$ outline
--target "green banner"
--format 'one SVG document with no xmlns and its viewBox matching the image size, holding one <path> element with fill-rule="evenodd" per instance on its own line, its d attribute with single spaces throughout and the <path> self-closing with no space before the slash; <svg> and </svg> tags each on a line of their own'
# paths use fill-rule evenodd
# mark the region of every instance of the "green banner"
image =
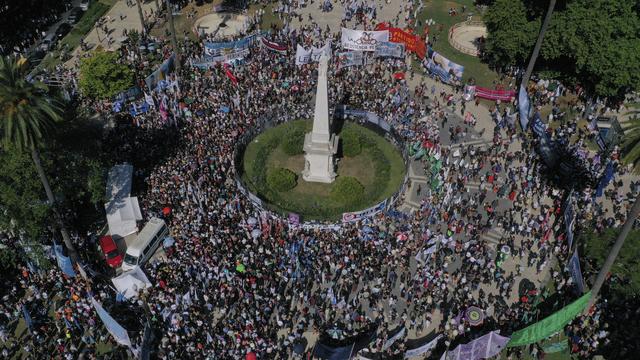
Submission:
<svg viewBox="0 0 640 360">
<path fill-rule="evenodd" d="M 568 323 L 584 310 L 591 296 L 591 292 L 588 292 L 578 299 L 552 315 L 523 329 L 517 331 L 513 333 L 507 347 L 513 347 L 526 345 L 537 342 L 550 336 L 559 331 Z"/>
</svg>

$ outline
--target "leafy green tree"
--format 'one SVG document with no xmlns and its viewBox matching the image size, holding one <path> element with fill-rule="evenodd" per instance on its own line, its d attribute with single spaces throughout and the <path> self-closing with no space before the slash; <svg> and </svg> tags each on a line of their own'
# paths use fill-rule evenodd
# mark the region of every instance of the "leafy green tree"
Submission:
<svg viewBox="0 0 640 360">
<path fill-rule="evenodd" d="M 29 238 L 39 238 L 46 226 L 47 220 L 51 215 L 51 209 L 43 199 L 42 186 L 33 162 L 28 153 L 24 152 L 19 152 L 14 149 L 0 151 L 0 227 L 4 230 L 24 231 Z"/>
<path fill-rule="evenodd" d="M 640 230 L 634 229 L 627 236 L 620 252 L 617 257 L 610 270 L 611 274 L 616 276 L 619 280 L 612 282 L 612 288 L 627 295 L 640 294 L 640 261 Z M 580 244 L 584 244 L 584 256 L 596 272 L 603 266 L 609 251 L 621 230 L 620 228 L 608 228 L 602 234 L 594 233 L 585 233 L 580 236 Z"/>
<path fill-rule="evenodd" d="M 97 99 L 108 99 L 132 87 L 134 83 L 134 74 L 128 65 L 121 63 L 119 57 L 118 53 L 99 50 L 93 52 L 91 57 L 81 59 L 79 85 L 82 92 L 85 96 Z"/>
<path fill-rule="evenodd" d="M 47 96 L 46 87 L 38 83 L 31 83 L 26 80 L 26 63 L 17 61 L 14 57 L 1 57 L 0 62 L 0 113 L 3 147 L 7 150 L 15 150 L 19 152 L 30 152 L 36 171 L 45 190 L 48 202 L 53 212 L 54 217 L 70 256 L 77 257 L 75 249 L 58 208 L 41 160 L 39 149 L 48 138 L 54 129 L 56 122 L 62 119 L 62 107 L 58 99 Z"/>
<path fill-rule="evenodd" d="M 628 92 L 640 89 L 640 18 L 638 14 L 638 8 L 633 1 L 621 0 L 565 0 L 556 8 L 542 46 L 541 57 L 537 64 L 537 70 L 553 74 L 566 82 L 574 82 L 586 87 L 593 95 L 615 98 L 619 98 Z M 531 0 L 496 0 L 484 17 L 488 31 L 485 53 L 486 59 L 495 66 L 523 65 L 534 47 L 536 33 L 544 13 L 543 9 L 547 2 Z"/>
<path fill-rule="evenodd" d="M 488 33 L 485 44 L 485 49 L 486 59 L 491 63 L 500 66 L 505 66 L 521 64 L 525 64 L 536 40 L 537 33 L 540 26 L 540 22 L 529 21 L 524 3 L 520 0 L 497 0 L 488 10 L 483 19 L 486 25 Z"/>
</svg>

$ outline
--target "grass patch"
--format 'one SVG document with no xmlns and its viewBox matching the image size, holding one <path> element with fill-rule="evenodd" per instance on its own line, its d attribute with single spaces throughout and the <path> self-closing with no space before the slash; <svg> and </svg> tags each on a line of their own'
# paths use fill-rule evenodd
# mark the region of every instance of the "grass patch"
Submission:
<svg viewBox="0 0 640 360">
<path fill-rule="evenodd" d="M 465 21 L 468 14 L 473 12 L 473 20 L 482 20 L 482 16 L 475 8 L 473 0 L 458 0 L 454 1 L 432 0 L 425 4 L 423 11 L 417 16 L 422 25 L 418 28 L 413 28 L 422 35 L 425 21 L 432 18 L 435 22 L 435 26 L 431 26 L 430 39 L 432 40 L 434 35 L 437 36 L 437 40 L 433 46 L 433 49 L 447 58 L 454 62 L 464 66 L 463 81 L 465 82 L 471 78 L 474 78 L 478 86 L 494 88 L 494 81 L 498 81 L 499 75 L 477 57 L 472 56 L 461 53 L 450 45 L 448 41 L 448 34 L 449 30 L 454 24 Z M 466 13 L 453 16 L 448 15 L 449 8 L 456 8 L 459 12 L 464 4 L 467 8 Z M 442 30 L 438 31 L 440 23 L 442 26 Z"/>
<path fill-rule="evenodd" d="M 338 179 L 331 184 L 307 182 L 302 179 L 302 172 L 305 162 L 303 154 L 295 155 L 288 155 L 283 146 L 283 139 L 294 134 L 302 134 L 311 130 L 312 125 L 311 121 L 293 121 L 269 130 L 258 136 L 245 150 L 243 165 L 243 177 L 249 189 L 268 202 L 272 210 L 281 213 L 294 212 L 302 215 L 305 220 L 338 220 L 344 212 L 356 211 L 367 208 L 392 195 L 397 191 L 403 181 L 405 170 L 403 159 L 393 145 L 369 129 L 350 123 L 345 124 L 342 131 L 354 132 L 360 135 L 362 142 L 362 150 L 360 154 L 350 157 L 339 158 L 337 169 Z M 265 176 L 268 172 L 280 168 L 287 169 L 298 175 L 297 185 L 288 191 L 274 191 L 269 188 Z M 347 196 L 336 197 L 335 187 L 345 178 L 351 178 L 362 185 L 362 194 L 348 201 L 344 201 Z"/>
</svg>

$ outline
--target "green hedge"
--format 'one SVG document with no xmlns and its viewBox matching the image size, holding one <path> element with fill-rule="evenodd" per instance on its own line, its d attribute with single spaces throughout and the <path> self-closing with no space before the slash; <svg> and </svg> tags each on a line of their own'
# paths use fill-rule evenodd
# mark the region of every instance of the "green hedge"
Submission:
<svg viewBox="0 0 640 360">
<path fill-rule="evenodd" d="M 365 192 L 364 186 L 354 177 L 342 176 L 336 179 L 331 189 L 330 195 L 333 201 L 346 204 L 359 204 L 363 199 Z"/>
<path fill-rule="evenodd" d="M 297 127 L 291 126 L 285 133 L 285 135 L 282 141 L 282 149 L 287 155 L 292 156 L 299 155 L 304 153 L 303 149 L 304 145 L 305 129 L 301 127 Z"/>
<path fill-rule="evenodd" d="M 344 156 L 350 157 L 354 157 L 360 154 L 362 151 L 361 137 L 359 133 L 350 127 L 347 127 L 341 132 L 340 137 L 342 144 L 342 152 Z"/>
<path fill-rule="evenodd" d="M 289 169 L 281 168 L 269 170 L 267 174 L 267 183 L 270 188 L 276 191 L 286 191 L 292 189 L 296 186 L 297 175 Z"/>
</svg>

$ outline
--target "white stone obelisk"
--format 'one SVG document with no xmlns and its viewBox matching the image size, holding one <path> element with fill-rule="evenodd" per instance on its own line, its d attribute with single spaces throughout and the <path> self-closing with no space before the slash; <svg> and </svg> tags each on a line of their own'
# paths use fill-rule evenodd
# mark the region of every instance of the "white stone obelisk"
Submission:
<svg viewBox="0 0 640 360">
<path fill-rule="evenodd" d="M 334 181 L 336 176 L 333 158 L 337 151 L 339 139 L 336 135 L 330 133 L 330 125 L 327 88 L 327 77 L 328 57 L 323 54 L 319 60 L 316 99 L 313 126 L 312 132 L 306 134 L 304 143 L 305 159 L 305 168 L 303 171 L 303 180 L 310 182 L 317 182 L 330 183 Z"/>
</svg>

